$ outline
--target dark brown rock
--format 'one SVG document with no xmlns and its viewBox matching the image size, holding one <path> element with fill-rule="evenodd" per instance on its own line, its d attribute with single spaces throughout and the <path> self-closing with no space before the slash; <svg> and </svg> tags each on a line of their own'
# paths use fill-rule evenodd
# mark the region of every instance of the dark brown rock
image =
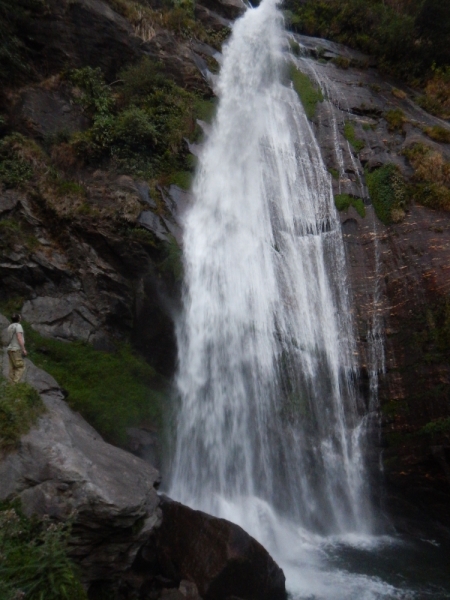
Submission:
<svg viewBox="0 0 450 600">
<path fill-rule="evenodd" d="M 286 600 L 285 575 L 261 545 L 238 526 L 226 521 L 189 508 L 162 496 L 161 505 L 163 516 L 162 525 L 147 545 L 143 547 L 133 567 L 140 572 L 143 580 L 142 589 L 150 589 L 152 585 L 157 587 L 158 578 L 166 582 L 165 587 L 178 587 L 182 579 L 186 579 L 194 582 L 201 597 L 205 600 L 224 600 L 233 596 L 246 600 Z"/>
</svg>

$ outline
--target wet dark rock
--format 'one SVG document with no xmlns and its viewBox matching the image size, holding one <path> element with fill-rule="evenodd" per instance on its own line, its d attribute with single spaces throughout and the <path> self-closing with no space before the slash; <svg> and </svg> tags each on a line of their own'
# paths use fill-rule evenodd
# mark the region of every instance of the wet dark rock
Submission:
<svg viewBox="0 0 450 600">
<path fill-rule="evenodd" d="M 202 5 L 213 11 L 221 16 L 226 19 L 233 20 L 240 16 L 244 12 L 246 8 L 246 4 L 241 0 L 202 0 Z"/>
<path fill-rule="evenodd" d="M 63 90 L 49 90 L 39 86 L 22 91 L 20 100 L 14 109 L 14 118 L 19 128 L 23 128 L 28 133 L 34 136 L 43 138 L 60 135 L 70 135 L 77 131 L 86 129 L 89 125 L 89 120 L 84 116 L 80 107 L 74 104 L 68 93 L 64 94 Z"/>
<path fill-rule="evenodd" d="M 132 570 L 139 573 L 142 579 L 142 589 L 158 588 L 158 579 L 162 577 L 165 582 L 164 587 L 178 587 L 183 579 L 188 579 L 194 582 L 201 597 L 205 600 L 224 600 L 234 596 L 247 600 L 286 600 L 285 575 L 262 546 L 238 526 L 226 521 L 189 508 L 162 496 L 161 503 L 163 518 L 161 526 L 139 553 Z"/>
<path fill-rule="evenodd" d="M 141 427 L 131 427 L 126 430 L 127 435 L 126 446 L 129 451 L 158 468 L 160 467 L 161 458 L 160 453 L 160 440 L 157 431 L 148 429 Z"/>
<path fill-rule="evenodd" d="M 143 227 L 156 235 L 160 240 L 164 241 L 168 241 L 169 238 L 167 229 L 163 225 L 161 221 L 160 217 L 151 211 L 143 211 L 139 216 L 138 223 Z"/>
<path fill-rule="evenodd" d="M 35 20 L 33 26 L 34 59 L 40 71 L 48 75 L 61 72 L 70 64 L 74 68 L 88 65 L 101 68 L 108 78 L 113 77 L 120 67 L 136 59 L 140 53 L 140 40 L 135 36 L 131 25 L 105 2 L 101 0 L 50 0 L 48 9 Z"/>
</svg>

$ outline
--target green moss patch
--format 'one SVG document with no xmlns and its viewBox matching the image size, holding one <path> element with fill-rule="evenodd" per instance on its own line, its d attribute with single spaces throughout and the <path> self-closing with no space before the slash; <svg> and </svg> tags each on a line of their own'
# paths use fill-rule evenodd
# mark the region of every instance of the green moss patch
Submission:
<svg viewBox="0 0 450 600">
<path fill-rule="evenodd" d="M 351 206 L 353 206 L 359 215 L 363 218 L 365 217 L 366 213 L 365 207 L 362 198 L 355 198 L 347 194 L 339 194 L 334 197 L 336 208 L 340 211 L 347 210 Z"/>
<path fill-rule="evenodd" d="M 363 149 L 365 145 L 364 141 L 356 137 L 354 126 L 350 121 L 347 121 L 344 126 L 344 136 L 350 143 L 354 150 L 358 153 Z"/>
<path fill-rule="evenodd" d="M 6 450 L 10 450 L 14 448 L 22 435 L 27 433 L 37 420 L 39 416 L 45 412 L 45 407 L 37 391 L 32 387 L 25 383 L 21 383 L 13 385 L 8 383 L 4 380 L 0 378 L 0 448 Z"/>
<path fill-rule="evenodd" d="M 324 97 L 320 89 L 317 89 L 309 77 L 300 71 L 291 63 L 290 70 L 290 76 L 295 90 L 304 107 L 308 119 L 313 119 L 316 113 L 317 103 L 323 101 Z"/>
<path fill-rule="evenodd" d="M 43 337 L 25 324 L 28 349 L 35 364 L 49 372 L 66 391 L 68 404 L 77 411 L 110 442 L 119 444 L 124 442 L 126 435 L 126 428 L 135 425 L 161 426 L 163 400 L 162 383 L 155 370 L 141 358 L 133 354 L 129 346 L 121 345 L 114 352 L 108 353 L 96 350 L 88 344 L 80 342 L 70 343 Z"/>
<path fill-rule="evenodd" d="M 67 550 L 70 531 L 70 526 L 52 523 L 47 519 L 39 520 L 35 518 L 29 519 L 24 516 L 17 504 L 0 504 L 0 599 L 5 600 L 16 600 L 23 597 L 29 600 L 87 600 L 87 596 L 81 584 L 75 567 L 68 557 Z"/>
<path fill-rule="evenodd" d="M 366 171 L 366 181 L 370 196 L 376 213 L 378 217 L 383 223 L 387 225 L 396 221 L 395 216 L 395 211 L 403 210 L 406 202 L 406 186 L 403 178 L 397 166 L 393 164 L 387 164 L 371 172 Z"/>
</svg>

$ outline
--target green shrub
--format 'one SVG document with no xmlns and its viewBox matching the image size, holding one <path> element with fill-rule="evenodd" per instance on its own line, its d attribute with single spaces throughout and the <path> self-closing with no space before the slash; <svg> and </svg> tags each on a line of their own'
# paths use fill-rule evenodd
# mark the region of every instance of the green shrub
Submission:
<svg viewBox="0 0 450 600">
<path fill-rule="evenodd" d="M 339 68 L 346 70 L 350 67 L 351 63 L 351 60 L 342 56 L 336 56 L 330 61 L 334 64 Z"/>
<path fill-rule="evenodd" d="M 404 180 L 397 166 L 393 164 L 387 164 L 371 172 L 366 171 L 366 181 L 370 196 L 376 213 L 379 219 L 387 225 L 397 220 L 393 218 L 393 211 L 403 209 L 406 201 L 406 188 Z"/>
<path fill-rule="evenodd" d="M 8 219 L 0 219 L 0 249 L 11 249 L 19 243 L 31 252 L 35 250 L 39 243 L 33 232 L 29 231 L 27 232 L 23 224 L 15 219 L 10 218 Z"/>
<path fill-rule="evenodd" d="M 441 210 L 450 210 L 450 162 L 446 161 L 443 154 L 423 144 L 416 144 L 404 150 L 404 152 L 414 169 L 414 173 L 413 182 L 410 187 L 411 194 L 415 201 L 430 208 Z"/>
<path fill-rule="evenodd" d="M 437 419 L 428 423 L 419 430 L 419 434 L 431 436 L 438 434 L 446 434 L 450 433 L 450 417 L 446 417 L 448 418 L 443 418 Z"/>
<path fill-rule="evenodd" d="M 363 218 L 365 217 L 366 213 L 365 207 L 362 198 L 355 198 L 347 194 L 339 194 L 334 197 L 336 208 L 340 211 L 347 210 L 351 206 L 353 206 L 359 215 Z"/>
<path fill-rule="evenodd" d="M 450 189 L 446 186 L 436 183 L 420 183 L 411 186 L 411 193 L 412 197 L 417 203 L 432 209 L 450 211 Z"/>
<path fill-rule="evenodd" d="M 32 164 L 26 158 L 21 155 L 20 147 L 24 140 L 23 136 L 16 134 L 0 139 L 0 182 L 7 188 L 19 187 L 29 181 L 33 174 Z"/>
<path fill-rule="evenodd" d="M 68 72 L 66 76 L 71 83 L 80 89 L 81 93 L 76 98 L 77 102 L 91 115 L 105 115 L 109 113 L 114 105 L 114 100 L 111 93 L 110 87 L 106 85 L 102 72 L 100 68 L 85 67 L 80 69 L 76 69 Z"/>
<path fill-rule="evenodd" d="M 123 85 L 118 97 L 117 105 L 113 106 L 110 101 L 114 100 L 109 91 L 105 94 L 106 86 L 98 69 L 88 71 L 82 70 L 73 81 L 82 82 L 86 93 L 84 104 L 91 112 L 93 123 L 90 129 L 75 136 L 72 143 L 78 155 L 86 161 L 95 164 L 111 158 L 117 170 L 148 178 L 162 175 L 185 169 L 186 152 L 184 139 L 190 135 L 195 129 L 194 115 L 196 99 L 195 95 L 181 88 L 160 72 L 161 65 L 145 57 L 138 63 L 122 71 L 120 75 Z M 85 76 L 90 84 L 84 83 Z"/>
<path fill-rule="evenodd" d="M 112 153 L 120 155 L 124 154 L 128 155 L 136 153 L 142 153 L 148 151 L 157 144 L 158 133 L 156 127 L 148 113 L 141 109 L 136 107 L 132 107 L 120 113 L 115 121 L 113 130 Z"/>
<path fill-rule="evenodd" d="M 444 66 L 438 69 L 433 63 L 432 70 L 433 74 L 426 84 L 425 88 L 425 92 L 423 96 L 417 99 L 418 104 L 427 111 L 444 119 L 450 119 L 450 65 Z"/>
<path fill-rule="evenodd" d="M 427 135 L 436 142 L 450 144 L 450 129 L 445 128 L 440 126 L 432 126 L 434 127 L 429 127 L 424 130 Z"/>
<path fill-rule="evenodd" d="M 332 176 L 334 178 L 332 179 L 338 180 L 339 178 L 339 171 L 337 169 L 333 168 L 329 168 L 328 170 Z"/>
<path fill-rule="evenodd" d="M 349 141 L 355 152 L 359 153 L 363 149 L 365 145 L 364 141 L 356 137 L 354 126 L 350 121 L 347 121 L 344 126 L 344 137 Z"/>
<path fill-rule="evenodd" d="M 388 124 L 388 128 L 390 131 L 401 130 L 403 129 L 403 127 L 407 120 L 405 115 L 402 110 L 397 108 L 386 112 L 384 116 Z"/>
<path fill-rule="evenodd" d="M 67 401 L 72 408 L 77 411 L 110 442 L 119 443 L 124 441 L 127 427 L 145 423 L 156 426 L 161 425 L 163 393 L 159 390 L 162 384 L 153 368 L 142 359 L 133 354 L 128 345 L 119 345 L 114 352 L 108 353 L 96 350 L 90 344 L 79 342 L 71 343 L 43 337 L 25 324 L 28 348 L 36 365 L 49 372 L 67 392 Z"/>
<path fill-rule="evenodd" d="M 4 380 L 0 378 L 0 449 L 10 449 L 14 448 L 21 436 L 28 432 L 37 419 L 45 410 L 42 400 L 36 390 L 26 383 L 9 384 Z"/>
<path fill-rule="evenodd" d="M 308 119 L 313 119 L 316 113 L 317 103 L 323 101 L 324 97 L 320 89 L 316 88 L 308 76 L 300 71 L 291 63 L 290 70 L 290 76 L 295 90 L 304 107 Z"/>
<path fill-rule="evenodd" d="M 119 77 L 122 82 L 122 86 L 120 89 L 120 94 L 122 101 L 126 106 L 146 96 L 151 95 L 156 87 L 160 88 L 165 86 L 167 81 L 167 76 L 163 71 L 163 65 L 147 57 L 143 57 L 139 62 L 124 69 L 119 73 Z"/>
<path fill-rule="evenodd" d="M 25 517 L 17 505 L 8 505 L 2 504 L 0 508 L 0 596 L 2 600 L 16 600 L 23 597 L 29 600 L 87 600 L 87 596 L 81 584 L 74 566 L 68 557 L 67 550 L 71 525 L 55 524 L 46 519 L 40 520 L 36 518 L 29 519 Z"/>
</svg>

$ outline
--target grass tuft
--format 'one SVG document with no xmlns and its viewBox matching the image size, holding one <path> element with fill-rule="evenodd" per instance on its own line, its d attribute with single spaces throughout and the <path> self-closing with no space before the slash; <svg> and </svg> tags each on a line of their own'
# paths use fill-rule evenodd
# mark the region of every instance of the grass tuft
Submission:
<svg viewBox="0 0 450 600">
<path fill-rule="evenodd" d="M 429 127 L 424 130 L 425 134 L 433 140 L 440 143 L 450 144 L 450 129 L 445 128 L 441 126 L 432 126 L 434 127 Z"/>
<path fill-rule="evenodd" d="M 397 108 L 386 112 L 384 116 L 388 124 L 388 129 L 391 131 L 397 131 L 395 130 L 401 131 L 404 125 L 407 121 L 406 117 L 403 111 Z"/>
<path fill-rule="evenodd" d="M 0 381 L 0 449 L 5 450 L 12 450 L 17 444 L 21 436 L 26 434 L 41 414 L 45 413 L 45 407 L 37 391 L 32 387 L 25 383 L 20 383 L 13 385 L 2 379 Z"/>
</svg>

